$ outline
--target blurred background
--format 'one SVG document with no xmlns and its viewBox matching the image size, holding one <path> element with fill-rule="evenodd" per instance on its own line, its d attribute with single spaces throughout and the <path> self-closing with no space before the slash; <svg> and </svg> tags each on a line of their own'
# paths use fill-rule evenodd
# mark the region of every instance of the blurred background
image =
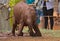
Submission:
<svg viewBox="0 0 60 41">
<path fill-rule="evenodd" d="M 13 23 L 13 18 L 10 18 L 7 22 L 5 19 L 9 17 L 13 16 L 13 9 L 14 5 L 23 0 L 0 0 L 0 32 L 2 32 L 11 31 Z M 59 1 L 58 0 L 54 0 L 54 17 L 53 15 L 54 19 L 54 30 L 60 30 L 60 16 L 59 18 L 60 14 L 59 16 L 59 10 L 57 9 L 60 9 L 59 6 Z M 44 19 L 42 20 L 41 21 L 38 26 L 39 28 L 43 28 L 44 26 Z M 6 6 L 1 6 L 4 5 Z"/>
</svg>

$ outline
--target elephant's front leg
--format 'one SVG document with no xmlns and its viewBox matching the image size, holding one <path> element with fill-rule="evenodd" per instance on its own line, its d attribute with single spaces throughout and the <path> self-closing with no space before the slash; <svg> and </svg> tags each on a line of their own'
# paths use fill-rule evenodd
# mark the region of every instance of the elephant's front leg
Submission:
<svg viewBox="0 0 60 41">
<path fill-rule="evenodd" d="M 42 36 L 40 31 L 38 27 L 38 24 L 36 22 L 32 25 L 35 26 L 33 28 L 35 32 L 35 36 Z"/>
<path fill-rule="evenodd" d="M 23 32 L 22 31 L 24 26 L 22 22 L 21 24 L 19 24 L 18 36 L 23 36 Z"/>
<path fill-rule="evenodd" d="M 29 32 L 30 36 L 34 36 L 34 33 L 32 28 L 33 28 L 32 22 L 31 18 L 28 18 L 27 21 L 28 26 L 29 30 Z"/>
</svg>

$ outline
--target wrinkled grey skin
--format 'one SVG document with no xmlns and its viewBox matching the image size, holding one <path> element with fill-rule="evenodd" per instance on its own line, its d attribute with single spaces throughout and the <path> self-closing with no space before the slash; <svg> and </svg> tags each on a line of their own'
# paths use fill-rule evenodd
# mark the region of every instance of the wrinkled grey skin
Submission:
<svg viewBox="0 0 60 41">
<path fill-rule="evenodd" d="M 19 25 L 19 29 L 18 32 L 19 32 L 18 36 L 23 36 L 23 35 L 22 31 L 24 26 L 28 26 L 29 30 L 30 36 L 41 36 L 41 34 L 38 28 L 38 25 L 36 23 L 36 17 L 37 19 L 34 8 L 32 6 L 28 6 L 27 4 L 23 2 L 20 2 L 14 6 L 14 15 L 15 21 L 13 25 L 12 32 L 12 33 L 15 37 L 15 30 L 17 26 L 17 23 Z M 34 29 L 35 33 L 34 33 L 32 29 Z"/>
</svg>

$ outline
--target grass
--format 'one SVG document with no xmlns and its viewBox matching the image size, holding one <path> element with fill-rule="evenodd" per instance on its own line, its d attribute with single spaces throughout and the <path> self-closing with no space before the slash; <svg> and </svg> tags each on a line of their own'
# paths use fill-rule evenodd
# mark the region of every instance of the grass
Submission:
<svg viewBox="0 0 60 41">
<path fill-rule="evenodd" d="M 60 37 L 60 30 L 48 30 L 40 28 L 40 30 L 42 34 L 43 38 L 44 36 L 49 37 Z M 23 31 L 24 33 L 28 33 L 28 29 L 29 31 L 28 27 L 24 28 Z M 8 32 L 6 29 L 6 31 L 2 30 L 2 32 Z M 1 33 L 1 29 L 0 31 Z"/>
<path fill-rule="evenodd" d="M 48 30 L 40 28 L 40 30 L 43 36 L 47 36 L 56 37 L 60 37 L 60 30 Z M 28 28 L 24 28 L 23 32 L 26 33 L 28 32 Z"/>
<path fill-rule="evenodd" d="M 60 37 L 60 30 L 52 30 L 40 29 L 41 32 L 44 36 L 44 34 L 52 37 Z"/>
</svg>

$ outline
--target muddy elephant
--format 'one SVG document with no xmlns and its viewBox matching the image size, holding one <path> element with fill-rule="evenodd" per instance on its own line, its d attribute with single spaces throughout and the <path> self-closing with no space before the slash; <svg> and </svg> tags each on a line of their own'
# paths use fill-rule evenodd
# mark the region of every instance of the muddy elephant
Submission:
<svg viewBox="0 0 60 41">
<path fill-rule="evenodd" d="M 30 6 L 23 2 L 21 2 L 17 3 L 14 7 L 14 19 L 15 19 L 12 30 L 12 34 L 15 35 L 15 30 L 17 26 L 18 25 L 19 25 L 19 29 L 18 32 L 19 32 L 18 36 L 23 36 L 23 35 L 22 31 L 24 26 L 28 26 L 29 30 L 30 37 L 31 36 L 41 36 L 41 33 L 38 28 L 38 24 L 36 22 L 36 17 L 37 19 L 36 14 L 34 8 L 31 6 Z M 33 31 L 34 28 L 35 34 Z"/>
</svg>

